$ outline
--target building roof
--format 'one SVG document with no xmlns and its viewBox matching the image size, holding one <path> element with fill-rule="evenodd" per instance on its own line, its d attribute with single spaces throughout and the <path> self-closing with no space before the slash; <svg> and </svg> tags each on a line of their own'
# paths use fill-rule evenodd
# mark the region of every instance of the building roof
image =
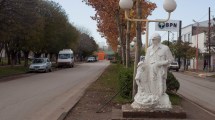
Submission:
<svg viewBox="0 0 215 120">
<path fill-rule="evenodd" d="M 208 27 L 208 24 L 209 20 L 205 20 L 207 21 L 203 21 L 199 22 L 199 26 L 202 27 Z M 193 23 L 195 24 L 191 24 L 186 26 L 181 29 L 183 29 L 187 27 L 194 26 L 198 26 L 198 23 Z M 212 19 L 211 21 L 211 25 L 215 24 L 215 20 Z"/>
</svg>

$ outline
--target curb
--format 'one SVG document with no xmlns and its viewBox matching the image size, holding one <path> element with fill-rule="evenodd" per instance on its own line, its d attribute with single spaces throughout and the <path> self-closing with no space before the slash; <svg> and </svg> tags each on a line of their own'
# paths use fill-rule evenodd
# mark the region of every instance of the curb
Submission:
<svg viewBox="0 0 215 120">
<path fill-rule="evenodd" d="M 78 99 L 74 105 L 67 111 L 63 112 L 58 118 L 57 120 L 65 120 L 68 116 L 69 113 L 76 107 L 79 102 L 80 102 L 81 98 L 83 98 L 83 97 L 86 92 L 87 88 L 91 87 L 90 86 L 91 85 L 99 79 L 109 66 L 110 64 L 104 69 L 104 71 L 103 72 L 99 74 L 95 81 L 91 82 L 89 85 L 89 86 L 87 86 L 85 90 L 83 90 L 85 91 L 81 93 L 80 98 L 78 98 Z"/>
<path fill-rule="evenodd" d="M 181 73 L 183 74 L 195 77 L 200 78 L 204 78 L 204 79 L 208 77 L 208 76 L 205 75 L 201 73 L 196 73 L 184 71 L 184 72 Z"/>
<path fill-rule="evenodd" d="M 201 105 L 200 105 L 195 102 L 194 102 L 191 100 L 178 93 L 175 93 L 185 100 L 189 102 L 202 110 L 211 115 L 215 117 L 215 113 L 212 111 L 206 108 Z"/>
<path fill-rule="evenodd" d="M 26 72 L 25 73 L 11 74 L 13 75 L 4 76 L 0 77 L 0 83 L 3 82 L 11 81 L 19 78 L 28 77 L 36 74 Z"/>
<path fill-rule="evenodd" d="M 78 104 L 85 93 L 87 91 L 85 91 L 78 101 L 72 106 L 74 107 L 72 107 L 67 111 L 62 113 L 57 120 L 65 120 L 66 118 L 69 114 L 77 105 Z"/>
</svg>

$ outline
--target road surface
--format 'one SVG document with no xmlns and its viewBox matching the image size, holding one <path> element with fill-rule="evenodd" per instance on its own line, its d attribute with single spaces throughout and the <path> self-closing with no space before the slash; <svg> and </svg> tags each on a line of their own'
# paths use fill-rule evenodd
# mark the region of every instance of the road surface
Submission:
<svg viewBox="0 0 215 120">
<path fill-rule="evenodd" d="M 180 84 L 179 94 L 183 95 L 183 96 L 192 101 L 203 107 L 212 112 L 215 113 L 215 79 L 208 79 L 200 78 L 183 74 L 181 73 L 177 73 L 175 72 L 174 74 L 177 79 L 179 80 Z"/>
<path fill-rule="evenodd" d="M 19 78 L 14 80 L 0 83 L 0 120 L 54 120 L 58 118 L 62 113 L 69 110 L 78 100 L 84 92 L 84 91 L 89 85 L 91 83 L 97 79 L 109 64 L 106 60 L 101 62 L 89 63 L 85 63 L 77 65 L 73 68 L 61 70 L 49 73 L 41 73 L 27 77 L 23 78 Z"/>
</svg>

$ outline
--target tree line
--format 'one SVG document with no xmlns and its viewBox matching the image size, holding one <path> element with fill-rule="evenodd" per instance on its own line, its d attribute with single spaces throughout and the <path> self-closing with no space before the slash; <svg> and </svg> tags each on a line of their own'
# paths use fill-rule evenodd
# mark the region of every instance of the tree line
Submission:
<svg viewBox="0 0 215 120">
<path fill-rule="evenodd" d="M 55 55 L 62 49 L 71 49 L 82 53 L 85 49 L 81 48 L 80 45 L 84 43 L 89 43 L 93 45 L 89 46 L 88 47 L 87 55 L 92 54 L 97 48 L 94 38 L 87 34 L 84 34 L 73 25 L 69 21 L 68 17 L 65 11 L 62 6 L 57 3 L 52 1 L 42 0 L 0 0 L 0 52 L 4 48 L 7 55 L 7 61 L 9 65 L 13 65 L 19 63 L 20 63 L 20 57 L 22 53 L 24 55 L 25 65 L 26 66 L 28 65 L 28 61 L 29 53 L 32 52 L 34 53 L 34 57 L 40 57 L 42 53 L 46 56 L 50 56 L 51 58 Z M 88 36 L 83 40 L 82 40 L 84 36 Z"/>
</svg>

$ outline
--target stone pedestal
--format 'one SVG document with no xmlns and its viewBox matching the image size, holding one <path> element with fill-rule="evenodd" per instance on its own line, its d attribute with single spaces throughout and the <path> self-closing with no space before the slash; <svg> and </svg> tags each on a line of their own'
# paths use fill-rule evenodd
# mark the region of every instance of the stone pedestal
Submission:
<svg viewBox="0 0 215 120">
<path fill-rule="evenodd" d="M 123 105 L 122 108 L 121 112 L 117 111 L 118 110 L 113 110 L 113 113 L 112 120 L 127 120 L 125 119 L 134 120 L 144 118 L 156 118 L 163 119 L 161 118 L 170 119 L 186 119 L 186 114 L 184 110 L 179 106 L 173 106 L 173 108 L 168 110 L 163 110 L 165 109 L 161 110 L 162 109 L 152 110 L 137 109 L 133 109 L 130 104 L 126 104 L 128 105 Z"/>
</svg>

